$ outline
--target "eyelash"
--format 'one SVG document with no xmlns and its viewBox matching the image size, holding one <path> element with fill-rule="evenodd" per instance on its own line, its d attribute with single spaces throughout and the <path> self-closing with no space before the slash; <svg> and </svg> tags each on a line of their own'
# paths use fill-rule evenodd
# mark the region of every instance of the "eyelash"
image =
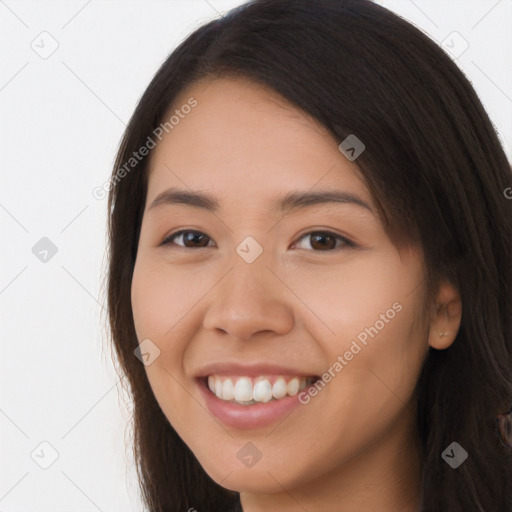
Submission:
<svg viewBox="0 0 512 512">
<path fill-rule="evenodd" d="M 342 246 L 334 249 L 322 251 L 320 250 L 313 250 L 313 252 L 331 252 L 345 248 L 346 249 L 353 249 L 359 247 L 354 242 L 343 236 L 330 231 L 317 230 L 315 231 L 311 231 L 304 234 L 298 239 L 301 240 L 309 235 L 318 234 L 326 236 L 330 236 L 342 242 Z M 173 239 L 185 233 L 206 234 L 200 231 L 189 229 L 180 230 L 170 234 L 159 244 L 159 246 L 174 245 L 181 249 L 189 249 L 194 250 L 203 249 L 209 247 L 186 247 L 174 243 Z"/>
</svg>

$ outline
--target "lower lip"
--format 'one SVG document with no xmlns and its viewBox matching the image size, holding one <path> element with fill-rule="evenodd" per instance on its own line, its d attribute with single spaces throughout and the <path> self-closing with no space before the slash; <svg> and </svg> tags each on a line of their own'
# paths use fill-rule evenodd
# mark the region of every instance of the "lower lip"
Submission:
<svg viewBox="0 0 512 512">
<path fill-rule="evenodd" d="M 284 418 L 300 405 L 297 395 L 287 397 L 277 400 L 272 400 L 266 403 L 247 405 L 243 405 L 222 400 L 215 396 L 208 388 L 204 381 L 198 381 L 198 386 L 206 401 L 206 405 L 210 412 L 224 424 L 233 427 L 243 429 L 252 429 L 264 427 L 272 424 Z"/>
</svg>

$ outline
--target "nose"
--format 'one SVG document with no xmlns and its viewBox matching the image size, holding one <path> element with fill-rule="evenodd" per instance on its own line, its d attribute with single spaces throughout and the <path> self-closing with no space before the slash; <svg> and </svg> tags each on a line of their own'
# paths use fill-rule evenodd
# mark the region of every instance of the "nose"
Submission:
<svg viewBox="0 0 512 512">
<path fill-rule="evenodd" d="M 276 270 L 268 268 L 267 263 L 262 257 L 252 263 L 248 263 L 240 259 L 236 261 L 229 272 L 224 277 L 211 291 L 209 295 L 209 306 L 203 321 L 204 329 L 223 332 L 235 339 L 242 341 L 252 339 L 256 334 L 265 332 L 274 336 L 287 334 L 294 326 L 293 303 L 293 295 L 276 275 Z"/>
</svg>

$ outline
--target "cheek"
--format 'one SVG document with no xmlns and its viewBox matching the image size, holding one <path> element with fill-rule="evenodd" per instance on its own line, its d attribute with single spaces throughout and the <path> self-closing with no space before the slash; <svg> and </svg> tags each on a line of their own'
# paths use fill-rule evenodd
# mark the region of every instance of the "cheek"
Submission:
<svg viewBox="0 0 512 512">
<path fill-rule="evenodd" d="M 131 293 L 132 306 L 135 325 L 139 340 L 148 337 L 164 339 L 165 335 L 170 336 L 174 328 L 193 306 L 195 297 L 199 297 L 200 292 L 195 284 L 190 286 L 191 276 L 180 270 L 172 270 L 161 263 L 152 262 L 150 258 L 145 259 L 144 255 L 136 261 L 132 280 Z"/>
<path fill-rule="evenodd" d="M 402 308 L 386 323 L 378 317 L 380 313 L 384 313 L 395 303 L 390 301 L 395 295 L 380 297 L 372 297 L 371 303 L 347 324 L 336 323 L 340 333 L 346 327 L 346 336 L 341 335 L 331 344 L 324 343 L 331 373 L 322 375 L 327 383 L 305 404 L 300 429 L 291 436 L 287 421 L 267 439 L 266 453 L 276 453 L 271 470 L 286 476 L 291 452 L 295 464 L 310 475 L 321 474 L 334 469 L 361 452 L 374 441 L 389 431 L 391 425 L 401 425 L 406 413 L 414 416 L 414 408 L 409 408 L 426 350 L 418 317 L 416 299 L 401 300 Z M 300 444 L 302 453 L 308 456 L 298 455 L 290 448 Z"/>
<path fill-rule="evenodd" d="M 158 347 L 159 353 L 153 362 L 145 367 L 146 372 L 156 397 L 159 402 L 164 399 L 172 402 L 174 394 L 171 375 L 180 381 L 182 377 L 181 370 L 183 354 L 186 349 L 186 341 L 191 334 L 184 332 L 187 324 L 183 319 L 192 306 L 185 302 L 190 299 L 190 294 L 184 293 L 179 272 L 170 273 L 161 265 L 153 264 L 150 260 L 141 258 L 137 260 L 132 279 L 131 296 L 134 323 L 139 343 L 143 340 L 149 339 Z M 160 404 L 165 410 L 165 404 Z"/>
<path fill-rule="evenodd" d="M 303 307 L 299 304 L 297 309 L 304 312 L 300 317 L 301 322 L 305 322 L 307 328 L 326 353 L 337 354 L 353 339 L 359 336 L 364 343 L 364 338 L 371 340 L 376 330 L 380 333 L 393 333 L 391 345 L 402 345 L 400 339 L 409 328 L 411 322 L 418 323 L 417 312 L 422 311 L 424 298 L 422 294 L 423 269 L 419 260 L 410 258 L 404 262 L 395 251 L 387 250 L 380 253 L 355 253 L 352 259 L 344 261 L 342 265 L 325 268 L 319 266 L 299 269 L 291 267 L 281 272 L 282 279 L 302 302 Z"/>
<path fill-rule="evenodd" d="M 353 320 L 346 324 L 346 334 L 338 347 L 330 346 L 331 360 L 336 355 L 342 354 L 344 361 L 343 368 L 333 387 L 333 393 L 338 395 L 349 405 L 349 409 L 359 420 L 352 432 L 354 436 L 368 435 L 383 428 L 394 419 L 412 398 L 421 367 L 428 349 L 422 317 L 423 296 L 421 290 L 417 293 L 407 293 L 400 285 L 393 287 L 390 282 L 387 290 L 382 289 L 380 293 L 369 291 L 364 307 L 359 307 L 354 313 Z"/>
<path fill-rule="evenodd" d="M 162 290 L 155 281 L 152 274 L 138 254 L 134 269 L 131 287 L 131 302 L 135 328 L 139 342 L 145 338 L 151 338 L 151 335 L 154 330 L 156 317 L 155 312 L 158 311 L 154 306 L 159 303 L 162 297 Z"/>
<path fill-rule="evenodd" d="M 186 315 L 193 305 L 193 298 L 186 286 L 186 277 L 180 272 L 172 272 L 161 263 L 155 263 L 143 253 L 138 257 L 134 270 L 131 289 L 131 299 L 135 328 L 139 342 L 148 338 L 159 348 L 159 354 L 152 363 L 144 367 L 155 398 L 165 415 L 180 435 L 186 434 L 186 426 L 183 422 L 184 415 L 177 412 L 188 410 L 190 398 L 182 389 L 185 379 L 182 369 L 183 356 L 187 346 L 186 342 L 193 334 L 187 331 Z"/>
<path fill-rule="evenodd" d="M 377 259 L 358 260 L 349 268 L 323 275 L 319 273 L 314 280 L 311 276 L 293 282 L 293 289 L 314 314 L 304 314 L 302 318 L 313 338 L 321 345 L 330 374 L 325 374 L 326 386 L 315 397 L 311 397 L 311 407 L 318 409 L 309 417 L 326 425 L 339 424 L 342 438 L 361 440 L 389 424 L 411 398 L 428 347 L 423 319 L 424 302 L 423 269 L 419 260 L 408 259 L 405 264 L 395 253 Z M 347 412 L 356 421 L 346 422 Z M 329 403 L 328 408 L 319 406 Z"/>
</svg>

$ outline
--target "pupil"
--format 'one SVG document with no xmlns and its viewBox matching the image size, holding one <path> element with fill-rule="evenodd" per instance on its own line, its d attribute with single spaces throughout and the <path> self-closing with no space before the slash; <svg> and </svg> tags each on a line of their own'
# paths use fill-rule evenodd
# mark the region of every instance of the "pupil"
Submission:
<svg viewBox="0 0 512 512">
<path fill-rule="evenodd" d="M 193 232 L 188 232 L 185 234 L 185 238 L 187 242 L 192 242 L 197 243 L 198 241 L 194 239 L 199 239 L 204 238 L 204 235 Z"/>
<path fill-rule="evenodd" d="M 320 239 L 324 238 L 328 238 L 332 241 L 333 239 L 333 237 L 329 235 L 323 234 L 317 234 L 312 236 L 313 241 L 312 245 L 314 248 L 314 243 L 319 241 Z M 332 243 L 331 244 L 323 242 L 319 242 L 320 246 L 325 247 L 332 247 Z"/>
</svg>

